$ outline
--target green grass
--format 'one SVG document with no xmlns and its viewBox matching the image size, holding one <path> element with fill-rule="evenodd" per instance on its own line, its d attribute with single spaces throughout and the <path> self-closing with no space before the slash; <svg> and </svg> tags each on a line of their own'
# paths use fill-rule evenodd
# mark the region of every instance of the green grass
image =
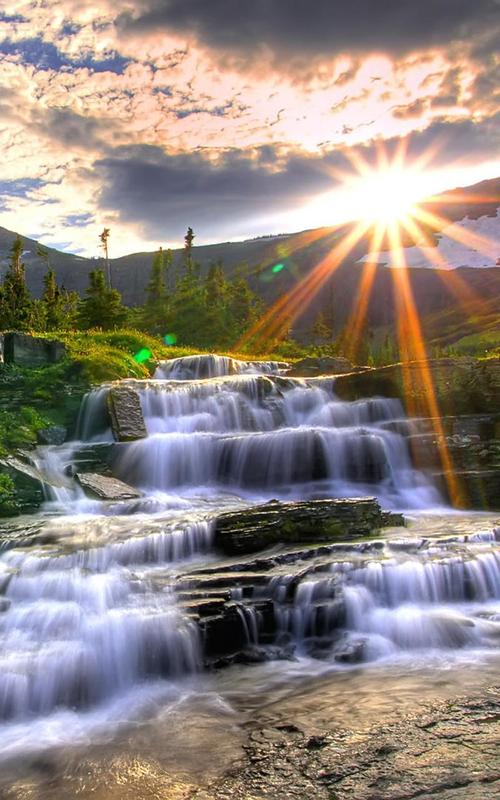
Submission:
<svg viewBox="0 0 500 800">
<path fill-rule="evenodd" d="M 151 376 L 158 361 L 203 353 L 215 353 L 239 359 L 264 359 L 293 360 L 309 354 L 309 350 L 289 341 L 278 345 L 270 352 L 256 354 L 227 351 L 214 348 L 210 349 L 165 345 L 162 340 L 151 335 L 134 329 L 120 329 L 112 331 L 91 330 L 83 332 L 61 331 L 40 334 L 33 331 L 33 335 L 60 341 L 65 345 L 69 361 L 81 370 L 82 378 L 90 384 L 94 384 L 127 378 L 145 379 Z M 148 350 L 151 354 L 150 358 L 140 363 L 133 357 L 143 350 Z"/>
<path fill-rule="evenodd" d="M 453 343 L 450 349 L 452 353 L 460 355 L 468 355 L 482 358 L 485 357 L 495 357 L 500 355 L 500 327 L 499 329 L 475 333 L 464 336 Z"/>
</svg>

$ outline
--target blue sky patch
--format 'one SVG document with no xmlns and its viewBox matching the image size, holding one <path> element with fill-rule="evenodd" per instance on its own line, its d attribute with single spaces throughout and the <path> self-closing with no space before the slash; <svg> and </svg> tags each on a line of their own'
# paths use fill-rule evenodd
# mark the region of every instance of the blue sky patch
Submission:
<svg viewBox="0 0 500 800">
<path fill-rule="evenodd" d="M 55 70 L 87 68 L 93 72 L 112 72 L 116 74 L 122 74 L 131 60 L 112 52 L 106 59 L 93 59 L 89 57 L 78 59 L 70 59 L 65 55 L 53 44 L 45 41 L 39 37 L 13 42 L 9 38 L 0 42 L 0 54 L 21 56 L 23 63 L 34 66 L 40 70 Z"/>
</svg>

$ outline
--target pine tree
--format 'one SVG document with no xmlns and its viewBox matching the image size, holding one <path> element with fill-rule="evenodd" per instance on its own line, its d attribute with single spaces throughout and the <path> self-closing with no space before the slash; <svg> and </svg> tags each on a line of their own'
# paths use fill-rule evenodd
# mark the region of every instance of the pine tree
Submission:
<svg viewBox="0 0 500 800">
<path fill-rule="evenodd" d="M 146 290 L 146 301 L 142 313 L 142 318 L 141 323 L 143 327 L 152 332 L 165 332 L 166 323 L 168 308 L 167 300 L 168 298 L 165 280 L 166 274 L 166 263 L 168 266 L 168 253 L 166 258 L 162 248 L 160 247 L 153 260 L 150 277 Z"/>
<path fill-rule="evenodd" d="M 44 305 L 45 315 L 45 323 L 47 330 L 51 330 L 59 328 L 62 322 L 61 315 L 61 300 L 59 288 L 57 284 L 56 277 L 54 270 L 49 268 L 44 277 L 44 291 L 42 297 L 42 301 Z"/>
<path fill-rule="evenodd" d="M 316 343 L 319 342 L 331 341 L 332 337 L 332 330 L 328 323 L 324 312 L 319 312 L 312 327 L 312 335 Z"/>
<path fill-rule="evenodd" d="M 86 291 L 86 297 L 81 301 L 78 314 L 78 320 L 81 328 L 100 328 L 107 330 L 118 327 L 126 321 L 127 311 L 123 305 L 121 295 L 118 291 L 107 286 L 105 276 L 102 270 L 97 269 L 90 272 L 89 277 L 89 286 Z"/>
<path fill-rule="evenodd" d="M 67 329 L 72 327 L 74 323 L 77 303 L 79 299 L 75 292 L 67 292 L 63 287 L 59 287 L 57 283 L 55 271 L 50 266 L 44 277 L 44 289 L 41 301 L 43 320 L 43 327 L 47 330 Z"/>
<path fill-rule="evenodd" d="M 262 309 L 262 305 L 260 300 L 251 289 L 247 281 L 244 277 L 238 277 L 230 283 L 228 294 L 229 294 L 229 310 L 231 321 L 231 333 L 233 341 L 238 339 L 254 322 Z"/>
<path fill-rule="evenodd" d="M 104 254 L 106 275 L 108 287 L 111 288 L 111 269 L 109 257 L 109 249 L 108 242 L 110 235 L 110 229 L 105 227 L 99 237 Z"/>
<path fill-rule="evenodd" d="M 194 270 L 194 263 L 192 253 L 193 243 L 195 236 L 192 228 L 188 226 L 187 232 L 184 238 L 184 263 L 185 269 L 188 274 L 192 273 Z"/>
<path fill-rule="evenodd" d="M 28 330 L 31 326 L 33 321 L 34 305 L 26 283 L 25 270 L 22 260 L 23 247 L 22 238 L 18 234 L 12 245 L 9 266 L 0 291 L 0 329 L 9 330 Z"/>
<path fill-rule="evenodd" d="M 210 346 L 220 346 L 229 342 L 231 321 L 228 305 L 228 284 L 225 278 L 221 263 L 217 262 L 210 265 L 204 287 L 205 301 L 205 314 L 203 336 L 203 344 Z"/>
</svg>

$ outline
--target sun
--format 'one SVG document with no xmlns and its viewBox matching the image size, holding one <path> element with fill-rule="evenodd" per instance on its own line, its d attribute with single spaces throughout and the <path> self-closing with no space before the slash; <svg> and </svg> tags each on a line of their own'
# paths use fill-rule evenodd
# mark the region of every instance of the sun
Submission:
<svg viewBox="0 0 500 800">
<path fill-rule="evenodd" d="M 388 226 L 397 222 L 401 223 L 407 218 L 413 216 L 416 207 L 429 193 L 426 183 L 425 176 L 410 168 L 389 167 L 383 168 L 377 168 L 365 174 L 354 177 L 350 186 L 345 187 L 354 218 L 375 225 Z"/>
</svg>

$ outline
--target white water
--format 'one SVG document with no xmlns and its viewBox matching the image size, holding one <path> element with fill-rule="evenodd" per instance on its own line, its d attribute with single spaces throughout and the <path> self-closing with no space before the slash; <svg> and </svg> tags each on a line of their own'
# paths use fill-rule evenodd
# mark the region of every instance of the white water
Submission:
<svg viewBox="0 0 500 800">
<path fill-rule="evenodd" d="M 160 362 L 155 373 L 154 378 L 161 380 L 186 380 L 204 378 L 210 378 L 236 374 L 255 374 L 280 373 L 290 366 L 286 363 L 274 361 L 243 361 L 229 357 L 210 354 L 182 357 Z"/>
<path fill-rule="evenodd" d="M 0 554 L 0 747 L 5 756 L 35 750 L 49 742 L 79 739 L 142 713 L 150 706 L 196 691 L 204 650 L 196 625 L 177 601 L 174 580 L 188 558 L 203 562 L 213 557 L 211 518 L 219 511 L 279 495 L 285 497 L 377 495 L 385 507 L 424 508 L 442 502 L 432 484 L 412 466 L 406 435 L 412 428 L 398 401 L 376 398 L 346 404 L 335 397 L 331 380 L 292 380 L 275 373 L 282 367 L 269 367 L 263 375 L 248 374 L 217 358 L 202 367 L 191 362 L 192 375 L 208 368 L 239 373 L 208 379 L 137 382 L 149 436 L 131 444 L 113 444 L 106 414 L 106 386 L 90 394 L 82 405 L 76 441 L 60 447 L 39 448 L 37 465 L 55 482 L 47 508 L 46 544 L 13 548 Z M 364 662 L 419 651 L 476 652 L 497 647 L 500 640 L 500 567 L 497 538 L 488 530 L 472 539 L 417 547 L 409 554 L 398 541 L 373 555 L 345 553 L 331 558 L 329 566 L 301 580 L 285 569 L 264 588 L 274 604 L 278 643 L 291 642 L 297 654 L 320 654 L 331 666 L 346 641 L 358 649 Z M 141 501 L 105 504 L 86 498 L 70 475 L 83 451 L 98 445 L 108 448 L 114 473 L 145 492 Z M 241 622 L 249 646 L 260 644 L 262 617 L 235 587 Z M 165 375 L 179 374 L 186 363 L 162 366 Z"/>
<path fill-rule="evenodd" d="M 399 554 L 397 548 L 387 544 L 376 560 L 357 559 L 333 563 L 328 573 L 303 579 L 297 585 L 287 577 L 271 580 L 268 593 L 273 598 L 278 628 L 278 641 L 287 641 L 290 636 L 302 652 L 313 650 L 322 643 L 333 647 L 340 630 L 349 641 L 359 644 L 363 661 L 415 651 L 499 648 L 500 639 L 500 530 L 486 543 L 481 539 L 469 543 L 466 549 L 448 552 L 446 544 L 423 548 L 418 554 Z M 345 637 L 340 641 L 342 650 L 345 646 Z"/>
</svg>

